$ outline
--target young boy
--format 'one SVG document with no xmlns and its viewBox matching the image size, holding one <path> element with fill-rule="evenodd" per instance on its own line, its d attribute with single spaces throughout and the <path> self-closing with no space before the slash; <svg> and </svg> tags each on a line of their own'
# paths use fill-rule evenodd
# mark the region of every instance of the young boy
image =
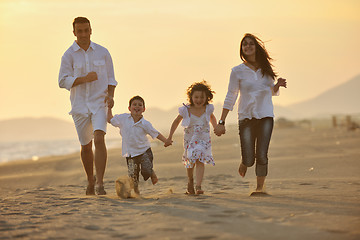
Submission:
<svg viewBox="0 0 360 240">
<path fill-rule="evenodd" d="M 153 155 L 150 147 L 150 143 L 145 135 L 149 134 L 153 139 L 156 138 L 165 143 L 167 139 L 159 132 L 154 128 L 150 122 L 144 119 L 142 114 L 145 110 L 145 101 L 139 96 L 135 96 L 130 99 L 128 108 L 131 113 L 124 113 L 113 116 L 111 108 L 108 109 L 107 121 L 115 127 L 119 127 L 122 138 L 122 155 L 127 158 L 128 174 L 133 180 L 134 184 L 134 190 L 136 194 L 141 194 L 138 187 L 139 179 L 140 170 L 145 181 L 150 177 L 153 184 L 157 183 L 158 179 L 153 169 Z"/>
</svg>

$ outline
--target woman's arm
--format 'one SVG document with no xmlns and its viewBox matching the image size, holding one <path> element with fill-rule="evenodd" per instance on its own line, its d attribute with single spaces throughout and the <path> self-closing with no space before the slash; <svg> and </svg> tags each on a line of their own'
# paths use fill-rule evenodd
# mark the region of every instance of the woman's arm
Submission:
<svg viewBox="0 0 360 240">
<path fill-rule="evenodd" d="M 225 126 L 225 121 L 228 114 L 230 110 L 228 109 L 223 108 L 222 113 L 220 119 L 223 123 L 224 124 L 217 124 L 215 128 L 214 127 L 214 131 L 217 136 L 222 136 L 220 135 L 225 134 L 226 131 Z"/>
<path fill-rule="evenodd" d="M 286 89 L 287 85 L 286 79 L 282 78 L 279 78 L 277 82 L 274 86 L 273 91 L 276 92 L 278 91 L 280 87 L 285 87 Z"/>
</svg>

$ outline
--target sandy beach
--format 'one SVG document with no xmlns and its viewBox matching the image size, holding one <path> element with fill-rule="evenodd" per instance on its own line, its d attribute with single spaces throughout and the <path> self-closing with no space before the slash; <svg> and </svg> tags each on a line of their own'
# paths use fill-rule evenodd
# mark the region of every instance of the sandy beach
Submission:
<svg viewBox="0 0 360 240">
<path fill-rule="evenodd" d="M 303 240 L 360 239 L 360 131 L 348 131 L 344 129 L 323 128 L 317 129 L 296 127 L 292 128 L 275 128 L 269 150 L 269 173 L 266 184 L 266 191 L 271 195 L 250 197 L 250 193 L 255 189 L 255 181 L 254 168 L 249 168 L 244 179 L 237 172 L 240 161 L 240 152 L 239 139 L 236 126 L 228 127 L 227 134 L 220 138 L 212 136 L 213 150 L 216 166 L 206 166 L 203 188 L 206 194 L 197 196 L 185 196 L 187 179 L 185 170 L 181 162 L 182 146 L 182 137 L 180 129 L 172 147 L 164 148 L 158 141 L 153 147 L 155 170 L 159 178 L 159 183 L 153 186 L 150 181 L 140 181 L 141 198 L 129 199 L 121 199 L 116 194 L 114 181 L 120 176 L 127 175 L 127 167 L 119 149 L 110 150 L 108 154 L 108 162 L 105 179 L 106 196 L 85 196 L 86 181 L 79 154 L 41 158 L 37 161 L 16 161 L 0 165 L 0 239 L 207 239 L 241 239 L 246 240 L 257 239 L 280 240 L 296 239 Z"/>
</svg>

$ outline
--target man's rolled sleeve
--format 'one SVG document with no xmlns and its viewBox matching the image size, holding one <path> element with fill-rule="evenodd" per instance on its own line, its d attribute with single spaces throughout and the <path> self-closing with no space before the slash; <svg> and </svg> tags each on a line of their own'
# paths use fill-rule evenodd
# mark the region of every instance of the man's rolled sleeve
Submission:
<svg viewBox="0 0 360 240">
<path fill-rule="evenodd" d="M 108 85 L 117 86 L 117 81 L 115 79 L 113 63 L 110 53 L 107 50 L 106 61 L 106 65 L 108 81 Z"/>
<path fill-rule="evenodd" d="M 58 82 L 60 88 L 64 88 L 70 91 L 76 79 L 77 78 L 73 76 L 74 74 L 73 68 L 72 68 L 71 64 L 68 59 L 67 60 L 65 54 L 62 58 L 61 63 Z"/>
</svg>

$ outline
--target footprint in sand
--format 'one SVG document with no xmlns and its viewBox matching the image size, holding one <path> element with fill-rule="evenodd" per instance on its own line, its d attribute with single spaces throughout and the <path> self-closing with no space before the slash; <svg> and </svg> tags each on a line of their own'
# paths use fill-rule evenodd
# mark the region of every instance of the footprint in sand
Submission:
<svg viewBox="0 0 360 240">
<path fill-rule="evenodd" d="M 131 193 L 132 189 L 134 189 L 134 185 L 133 181 L 130 177 L 126 176 L 120 176 L 115 182 L 116 192 L 119 197 L 124 199 L 133 197 L 132 196 Z"/>
<path fill-rule="evenodd" d="M 203 236 L 197 236 L 192 238 L 195 240 L 207 240 L 216 239 L 220 238 L 218 236 L 210 235 L 205 235 Z"/>
<path fill-rule="evenodd" d="M 271 195 L 265 192 L 252 192 L 250 195 L 250 197 L 267 197 L 271 196 Z"/>
</svg>

